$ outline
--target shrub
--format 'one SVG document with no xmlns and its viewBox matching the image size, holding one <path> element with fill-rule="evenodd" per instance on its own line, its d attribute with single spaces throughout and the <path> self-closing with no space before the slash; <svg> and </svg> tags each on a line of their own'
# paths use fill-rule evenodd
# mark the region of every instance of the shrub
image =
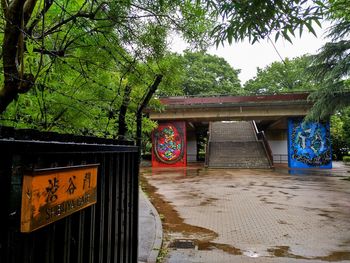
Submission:
<svg viewBox="0 0 350 263">
<path fill-rule="evenodd" d="M 343 156 L 343 162 L 348 163 L 350 163 L 350 156 Z"/>
</svg>

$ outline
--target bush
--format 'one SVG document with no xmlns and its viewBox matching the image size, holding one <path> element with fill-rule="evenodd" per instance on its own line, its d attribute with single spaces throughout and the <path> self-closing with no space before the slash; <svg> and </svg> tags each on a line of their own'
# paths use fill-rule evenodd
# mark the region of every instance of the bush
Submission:
<svg viewBox="0 0 350 263">
<path fill-rule="evenodd" d="M 348 163 L 350 163 L 350 156 L 343 156 L 343 162 Z"/>
</svg>

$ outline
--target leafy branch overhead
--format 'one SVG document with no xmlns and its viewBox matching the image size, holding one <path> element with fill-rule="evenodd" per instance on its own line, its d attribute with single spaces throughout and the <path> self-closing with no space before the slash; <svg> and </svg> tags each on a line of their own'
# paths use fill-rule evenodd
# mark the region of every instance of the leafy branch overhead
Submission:
<svg viewBox="0 0 350 263">
<path fill-rule="evenodd" d="M 350 42 L 349 38 L 350 34 L 350 25 L 349 4 L 347 0 L 335 0 L 330 1 L 328 17 L 334 21 L 329 31 L 328 37 L 331 41 L 327 43 L 321 48 L 320 52 L 312 57 L 313 61 L 309 69 L 309 71 L 317 82 L 320 87 L 317 91 L 311 94 L 309 99 L 314 102 L 314 106 L 307 119 L 314 119 L 312 120 L 323 119 L 327 119 L 333 114 L 349 106 L 350 106 L 350 58 L 349 54 L 350 50 Z"/>
<path fill-rule="evenodd" d="M 166 50 L 167 33 L 173 30 L 185 30 L 179 27 L 183 22 L 183 17 L 179 11 L 187 14 L 188 10 L 197 14 L 202 7 L 196 4 L 184 5 L 181 1 L 172 3 L 158 2 L 153 4 L 149 2 L 85 1 L 80 0 L 70 1 L 46 0 L 42 1 L 31 0 L 21 1 L 17 0 L 7 1 L 3 0 L 1 10 L 2 20 L 0 25 L 3 29 L 1 34 L 3 71 L 3 86 L 0 90 L 0 112 L 4 111 L 10 103 L 16 99 L 19 94 L 28 92 L 40 81 L 51 76 L 51 70 L 58 64 L 63 64 L 80 73 L 89 83 L 94 77 L 87 73 L 86 67 L 96 64 L 96 58 L 92 56 L 86 56 L 86 52 L 95 48 L 97 52 L 109 50 L 122 53 L 117 59 L 120 67 L 128 67 L 129 61 L 142 62 L 161 57 Z M 198 35 L 193 28 L 191 38 L 199 43 L 206 30 L 202 28 Z M 200 20 L 195 16 L 186 16 L 187 23 L 197 24 Z M 206 21 L 203 17 L 201 21 Z"/>
<path fill-rule="evenodd" d="M 321 26 L 320 21 L 323 17 L 325 5 L 322 1 L 294 0 L 240 1 L 219 1 L 211 0 L 207 3 L 214 9 L 216 14 L 221 20 L 213 29 L 212 33 L 217 45 L 224 44 L 226 39 L 230 45 L 233 41 L 240 41 L 246 38 L 252 43 L 267 38 L 273 33 L 275 33 L 275 41 L 281 36 L 291 42 L 291 37 L 297 32 L 301 35 L 305 28 L 315 35 L 313 27 L 314 23 Z"/>
</svg>

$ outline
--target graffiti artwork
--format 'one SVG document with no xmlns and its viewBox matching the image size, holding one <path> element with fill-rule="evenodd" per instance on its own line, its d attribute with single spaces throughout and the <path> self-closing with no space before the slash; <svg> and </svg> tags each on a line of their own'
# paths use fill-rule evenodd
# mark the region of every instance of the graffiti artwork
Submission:
<svg viewBox="0 0 350 263">
<path fill-rule="evenodd" d="M 289 164 L 291 168 L 310 168 L 314 167 L 325 168 L 331 168 L 331 149 L 330 134 L 329 123 L 308 122 L 304 122 L 300 119 L 289 119 L 288 125 L 289 129 Z"/>
<path fill-rule="evenodd" d="M 168 164 L 184 163 L 185 147 L 184 131 L 185 127 L 183 123 L 164 123 L 159 125 L 157 129 L 153 134 L 153 149 L 154 157 L 156 157 L 156 162 L 170 165 Z"/>
</svg>

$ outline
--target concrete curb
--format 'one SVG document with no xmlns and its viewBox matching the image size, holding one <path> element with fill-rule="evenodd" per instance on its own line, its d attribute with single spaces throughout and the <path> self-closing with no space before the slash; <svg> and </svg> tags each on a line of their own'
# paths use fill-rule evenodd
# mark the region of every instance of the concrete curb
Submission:
<svg viewBox="0 0 350 263">
<path fill-rule="evenodd" d="M 163 231 L 162 227 L 162 223 L 160 219 L 160 217 L 157 211 L 148 198 L 142 190 L 140 188 L 140 194 L 144 196 L 143 197 L 145 200 L 147 205 L 150 209 L 152 212 L 155 219 L 155 236 L 153 245 L 153 249 L 151 250 L 147 260 L 147 263 L 156 263 L 162 244 Z"/>
</svg>

